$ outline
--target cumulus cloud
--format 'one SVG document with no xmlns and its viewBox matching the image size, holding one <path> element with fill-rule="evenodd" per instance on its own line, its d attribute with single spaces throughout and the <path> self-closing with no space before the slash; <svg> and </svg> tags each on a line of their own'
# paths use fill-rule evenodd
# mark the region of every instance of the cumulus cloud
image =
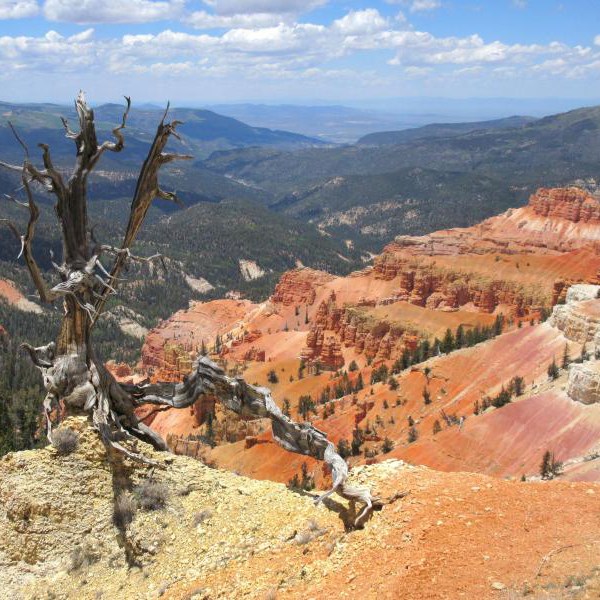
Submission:
<svg viewBox="0 0 600 600">
<path fill-rule="evenodd" d="M 0 36 L 0 77 L 9 80 L 12 72 L 46 73 L 77 72 L 101 79 L 108 74 L 170 77 L 190 85 L 209 77 L 227 79 L 230 85 L 243 79 L 261 81 L 289 80 L 326 82 L 328 76 L 346 86 L 387 81 L 393 86 L 399 81 L 430 82 L 452 77 L 462 82 L 502 77 L 582 79 L 600 75 L 600 35 L 588 46 L 572 46 L 556 42 L 545 44 L 510 44 L 497 40 L 487 40 L 479 35 L 440 37 L 426 31 L 419 31 L 392 17 L 386 17 L 375 9 L 353 10 L 327 24 L 300 22 L 293 18 L 279 19 L 284 13 L 272 12 L 280 9 L 283 2 L 250 0 L 253 9 L 264 12 L 216 13 L 218 0 L 211 0 L 208 9 L 216 12 L 196 11 L 196 27 L 202 29 L 226 29 L 218 32 L 165 30 L 151 33 L 132 33 L 113 39 L 95 38 L 91 28 L 66 38 L 53 30 L 42 36 Z M 93 20 L 109 19 L 115 4 L 108 0 L 103 5 L 101 14 L 94 12 Z M 131 6 L 161 5 L 176 6 L 175 2 L 150 3 L 145 0 L 130 0 Z M 229 0 L 218 9 L 233 12 L 239 3 Z M 338 59 L 360 57 L 353 68 L 346 59 L 341 69 Z M 75 13 L 82 22 L 93 17 Z M 145 19 L 155 18 L 157 13 L 146 13 Z M 79 4 L 81 12 L 88 5 Z"/>
<path fill-rule="evenodd" d="M 387 3 L 392 4 L 397 4 L 402 5 L 407 7 L 411 13 L 430 11 L 440 8 L 442 4 L 441 0 L 386 0 Z"/>
<path fill-rule="evenodd" d="M 186 23 L 197 29 L 230 28 L 256 28 L 269 27 L 283 23 L 292 24 L 300 14 L 308 12 L 317 7 L 326 4 L 329 0 L 204 0 L 204 4 L 211 8 L 214 12 L 209 12 L 205 10 L 194 11 L 185 18 Z"/>
<path fill-rule="evenodd" d="M 352 11 L 347 14 L 333 23 L 333 27 L 343 34 L 348 35 L 358 35 L 371 34 L 385 29 L 388 25 L 388 21 L 375 9 L 368 8 L 364 10 Z"/>
<path fill-rule="evenodd" d="M 69 22 L 81 24 L 96 23 L 139 23 L 172 19 L 180 16 L 185 4 L 185 0 L 101 0 L 46 0 L 44 4 L 44 14 L 47 20 Z"/>
<path fill-rule="evenodd" d="M 227 16 L 245 14 L 274 14 L 278 15 L 289 14 L 298 14 L 307 12 L 319 6 L 327 4 L 328 0 L 204 0 L 205 4 L 213 8 L 218 15 L 223 15 Z"/>
<path fill-rule="evenodd" d="M 186 18 L 186 23 L 197 29 L 209 29 L 222 28 L 226 29 L 237 28 L 259 28 L 272 26 L 286 20 L 284 15 L 268 13 L 239 14 L 231 15 L 220 15 L 209 13 L 206 11 L 195 11 Z"/>
<path fill-rule="evenodd" d="M 39 11 L 37 0 L 0 0 L 0 19 L 16 19 L 34 17 Z"/>
</svg>

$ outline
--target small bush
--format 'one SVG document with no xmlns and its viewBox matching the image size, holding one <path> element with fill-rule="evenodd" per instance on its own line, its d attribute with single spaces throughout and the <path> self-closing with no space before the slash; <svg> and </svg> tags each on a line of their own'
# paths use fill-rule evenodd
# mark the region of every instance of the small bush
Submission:
<svg viewBox="0 0 600 600">
<path fill-rule="evenodd" d="M 76 571 L 82 568 L 86 568 L 90 565 L 99 560 L 101 556 L 97 548 L 94 548 L 90 545 L 85 543 L 82 545 L 76 545 L 71 552 L 70 559 L 69 571 Z"/>
<path fill-rule="evenodd" d="M 193 523 L 196 528 L 199 525 L 212 517 L 212 512 L 209 508 L 199 512 L 194 515 Z"/>
<path fill-rule="evenodd" d="M 69 455 L 77 449 L 79 442 L 79 434 L 75 431 L 69 428 L 59 428 L 52 433 L 52 444 L 59 455 L 64 456 Z"/>
<path fill-rule="evenodd" d="M 113 511 L 113 523 L 120 529 L 124 529 L 133 522 L 137 508 L 136 500 L 129 494 L 125 493 L 121 493 L 116 500 Z"/>
<path fill-rule="evenodd" d="M 165 506 L 169 495 L 167 487 L 163 484 L 149 480 L 143 482 L 135 488 L 135 494 L 141 508 L 148 511 L 163 509 Z"/>
</svg>

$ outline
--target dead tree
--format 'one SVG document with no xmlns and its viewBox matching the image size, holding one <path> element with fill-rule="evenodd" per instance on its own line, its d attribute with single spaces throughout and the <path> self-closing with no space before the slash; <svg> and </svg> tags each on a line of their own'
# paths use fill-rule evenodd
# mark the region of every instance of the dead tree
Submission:
<svg viewBox="0 0 600 600">
<path fill-rule="evenodd" d="M 204 395 L 215 395 L 230 409 L 244 416 L 269 417 L 272 422 L 274 439 L 287 450 L 324 460 L 332 469 L 333 488 L 318 498 L 317 504 L 335 492 L 350 500 L 365 503 L 357 520 L 361 522 L 372 508 L 373 500 L 368 489 L 351 488 L 347 485 L 348 467 L 324 433 L 307 423 L 297 424 L 283 414 L 272 399 L 268 389 L 251 386 L 241 378 L 231 379 L 210 360 L 200 357 L 193 370 L 180 384 L 160 383 L 140 386 L 122 385 L 112 376 L 94 350 L 92 339 L 93 328 L 101 314 L 110 295 L 116 293 L 122 269 L 131 260 L 151 260 L 159 256 L 142 259 L 132 256 L 131 250 L 153 200 L 159 198 L 176 201 L 175 195 L 160 189 L 158 178 L 160 168 L 169 162 L 192 157 L 164 152 L 170 136 L 177 137 L 177 121 L 166 122 L 168 107 L 160 123 L 139 175 L 122 244 L 117 248 L 97 244 L 89 227 L 87 211 L 87 185 L 89 176 L 105 152 L 121 153 L 125 143 L 123 135 L 130 107 L 128 97 L 121 123 L 113 131 L 114 140 L 98 143 L 93 112 L 81 92 L 75 102 L 79 124 L 77 132 L 63 119 L 66 137 L 74 141 L 76 149 L 75 164 L 68 178 L 54 166 L 48 145 L 40 144 L 43 168 L 36 167 L 31 160 L 28 149 L 13 128 L 13 134 L 25 152 L 22 166 L 0 162 L 1 166 L 19 174 L 27 203 L 9 197 L 29 211 L 29 221 L 22 235 L 11 221 L 1 219 L 21 243 L 21 253 L 43 304 L 62 300 L 64 313 L 57 340 L 38 348 L 23 344 L 34 364 L 42 373 L 46 394 L 43 403 L 48 439 L 52 438 L 52 414 L 56 407 L 64 414 L 88 414 L 106 447 L 143 463 L 162 466 L 137 451 L 136 439 L 150 443 L 155 449 L 168 450 L 165 441 L 136 416 L 136 408 L 146 404 L 176 408 L 188 407 Z M 39 211 L 33 195 L 33 186 L 39 187 L 56 197 L 55 211 L 62 231 L 62 264 L 53 263 L 61 281 L 50 288 L 35 260 L 32 247 Z M 101 264 L 102 254 L 115 257 L 109 271 Z"/>
</svg>

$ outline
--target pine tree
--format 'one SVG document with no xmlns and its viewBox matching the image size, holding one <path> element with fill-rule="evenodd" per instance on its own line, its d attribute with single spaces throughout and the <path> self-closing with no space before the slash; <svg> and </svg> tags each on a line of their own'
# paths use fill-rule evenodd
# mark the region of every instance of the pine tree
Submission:
<svg viewBox="0 0 600 600">
<path fill-rule="evenodd" d="M 436 419 L 434 422 L 432 430 L 433 434 L 434 435 L 435 435 L 441 431 L 441 426 L 439 420 Z"/>
<path fill-rule="evenodd" d="M 358 370 L 358 366 L 355 360 L 352 360 L 349 365 L 348 370 L 351 372 L 357 371 Z"/>
<path fill-rule="evenodd" d="M 448 328 L 440 345 L 441 352 L 446 354 L 451 352 L 454 348 L 455 341 L 451 330 Z"/>
<path fill-rule="evenodd" d="M 458 349 L 464 347 L 466 342 L 464 333 L 464 329 L 463 324 L 459 325 L 456 331 L 455 342 L 455 347 Z"/>
<path fill-rule="evenodd" d="M 568 344 L 565 344 L 563 354 L 562 361 L 561 367 L 566 370 L 571 361 L 570 360 L 569 349 Z"/>
<path fill-rule="evenodd" d="M 407 439 L 409 444 L 415 442 L 418 438 L 418 432 L 416 428 L 417 427 L 412 426 L 409 430 Z"/>
<path fill-rule="evenodd" d="M 385 454 L 389 453 L 394 447 L 394 445 L 393 441 L 386 436 L 383 443 L 381 450 L 382 453 Z"/>
<path fill-rule="evenodd" d="M 494 329 L 493 333 L 495 337 L 501 334 L 503 330 L 504 324 L 504 315 L 500 314 L 496 317 L 494 324 Z"/>
<path fill-rule="evenodd" d="M 562 472 L 562 462 L 556 460 L 554 454 L 550 450 L 546 450 L 543 456 L 542 462 L 540 466 L 540 474 L 543 479 L 551 479 L 558 475 Z"/>
<path fill-rule="evenodd" d="M 425 405 L 429 405 L 431 402 L 431 397 L 429 389 L 425 386 L 422 393 L 423 399 Z"/>
<path fill-rule="evenodd" d="M 363 389 L 364 388 L 364 384 L 362 376 L 362 373 L 359 373 L 355 387 L 355 391 L 359 391 Z"/>
<path fill-rule="evenodd" d="M 290 412 L 291 406 L 290 401 L 287 397 L 283 399 L 283 404 L 282 411 L 285 416 L 289 417 L 291 416 Z"/>
<path fill-rule="evenodd" d="M 352 454 L 352 450 L 349 443 L 347 439 L 341 438 L 337 445 L 337 451 L 340 456 L 345 459 Z"/>
<path fill-rule="evenodd" d="M 547 370 L 548 377 L 552 380 L 558 379 L 559 375 L 559 371 L 558 367 L 554 358 L 553 359 Z"/>
</svg>

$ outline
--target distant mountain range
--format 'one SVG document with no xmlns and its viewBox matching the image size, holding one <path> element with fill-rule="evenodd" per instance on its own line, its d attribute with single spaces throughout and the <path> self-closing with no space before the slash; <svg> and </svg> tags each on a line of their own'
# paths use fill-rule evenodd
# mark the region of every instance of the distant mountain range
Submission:
<svg viewBox="0 0 600 600">
<path fill-rule="evenodd" d="M 357 142 L 358 145 L 392 145 L 404 143 L 419 139 L 457 136 L 476 131 L 484 131 L 515 128 L 532 123 L 536 120 L 534 117 L 518 116 L 492 120 L 461 123 L 435 123 L 424 126 L 396 131 L 378 132 L 369 134 L 360 138 Z"/>
<path fill-rule="evenodd" d="M 271 208 L 309 221 L 335 236 L 343 236 L 362 246 L 377 249 L 395 235 L 405 233 L 425 233 L 437 228 L 467 226 L 510 207 L 523 204 L 531 192 L 540 185 L 564 185 L 576 179 L 592 178 L 600 181 L 600 107 L 590 107 L 533 120 L 527 117 L 514 117 L 488 123 L 438 124 L 411 130 L 373 134 L 355 145 L 284 152 L 268 148 L 249 148 L 217 153 L 203 163 L 206 168 L 272 194 L 276 199 Z"/>
<path fill-rule="evenodd" d="M 210 281 L 213 297 L 235 288 L 254 298 L 267 296 L 279 273 L 299 263 L 340 273 L 361 267 L 364 258 L 401 233 L 419 234 L 455 226 L 468 226 L 509 207 L 522 205 L 537 186 L 564 185 L 578 179 L 600 180 L 600 107 L 591 107 L 537 119 L 521 116 L 467 123 L 438 123 L 412 129 L 371 133 L 352 145 L 323 144 L 322 140 L 277 129 L 255 127 L 208 110 L 173 108 L 172 116 L 183 121 L 181 141 L 173 144 L 173 150 L 193 154 L 196 160 L 168 165 L 161 176 L 163 188 L 177 190 L 185 209 L 157 200 L 140 241 L 140 251 L 159 251 L 180 261 L 182 273 L 171 282 L 181 305 L 195 294 L 185 283 L 185 275 Z M 126 219 L 137 173 L 163 109 L 148 105 L 132 110 L 127 126 L 125 151 L 106 155 L 90 186 L 90 217 L 105 241 L 117 241 Z M 65 168 L 73 161 L 73 144 L 65 138 L 59 115 L 75 120 L 74 108 L 51 105 L 21 105 L 1 103 L 0 116 L 12 120 L 35 157 L 38 141 L 50 144 L 55 163 Z M 44 266 L 49 267 L 48 250 L 56 247 L 51 206 L 43 206 L 35 247 Z M 95 109 L 101 137 L 106 137 L 121 118 L 123 106 L 111 103 Z M 23 153 L 7 126 L 0 121 L 0 159 L 18 163 Z M 14 240 L 3 234 L 0 239 L 0 262 L 13 263 L 15 256 Z M 254 261 L 265 274 L 254 280 L 245 280 L 238 260 Z M 13 174 L 0 171 L 0 193 L 13 193 L 20 186 Z M 0 202 L 0 215 L 23 220 L 17 206 Z M 39 191 L 41 205 L 48 204 L 48 198 Z M 168 305 L 165 315 L 175 307 Z"/>
</svg>

